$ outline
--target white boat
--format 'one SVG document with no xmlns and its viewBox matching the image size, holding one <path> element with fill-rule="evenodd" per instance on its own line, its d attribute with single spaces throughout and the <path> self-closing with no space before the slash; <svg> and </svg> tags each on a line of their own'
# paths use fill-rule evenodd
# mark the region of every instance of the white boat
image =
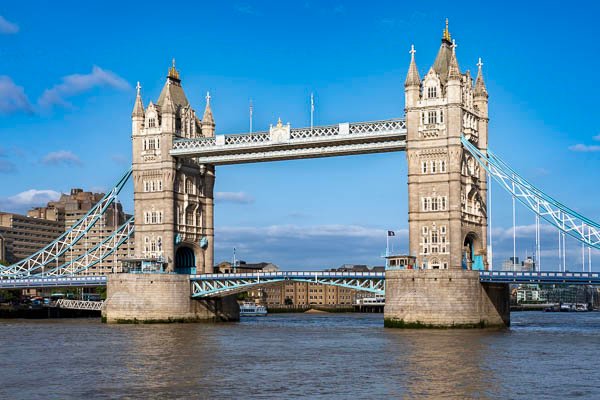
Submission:
<svg viewBox="0 0 600 400">
<path fill-rule="evenodd" d="M 255 303 L 250 302 L 246 302 L 240 305 L 240 317 L 247 316 L 266 316 L 267 314 L 267 310 L 265 306 L 255 304 Z"/>
</svg>

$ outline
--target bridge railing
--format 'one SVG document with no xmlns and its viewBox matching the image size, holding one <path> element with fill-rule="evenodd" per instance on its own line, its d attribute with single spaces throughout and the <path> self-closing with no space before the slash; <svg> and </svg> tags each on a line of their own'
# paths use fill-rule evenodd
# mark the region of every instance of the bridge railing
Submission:
<svg viewBox="0 0 600 400">
<path fill-rule="evenodd" d="M 289 138 L 285 141 L 291 144 L 316 140 L 347 137 L 347 138 L 377 135 L 385 135 L 402 133 L 406 132 L 406 123 L 404 119 L 391 119 L 386 120 L 350 123 L 310 127 L 294 128 L 289 128 Z M 211 138 L 179 139 L 174 140 L 172 150 L 174 154 L 187 150 L 219 149 L 253 146 L 271 143 L 280 143 L 272 135 L 270 130 L 248 133 L 219 135 Z"/>
</svg>

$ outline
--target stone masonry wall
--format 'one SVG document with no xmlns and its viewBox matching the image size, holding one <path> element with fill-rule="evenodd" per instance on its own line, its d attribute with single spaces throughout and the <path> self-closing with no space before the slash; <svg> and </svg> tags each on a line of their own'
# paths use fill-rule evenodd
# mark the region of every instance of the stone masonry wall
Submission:
<svg viewBox="0 0 600 400">
<path fill-rule="evenodd" d="M 108 276 L 107 291 L 107 300 L 102 315 L 108 323 L 153 322 L 185 322 L 208 321 L 232 321 L 239 320 L 239 309 L 234 295 L 222 298 L 197 300 L 191 298 L 191 287 L 188 275 L 166 274 L 113 274 Z"/>
<path fill-rule="evenodd" d="M 384 311 L 385 324 L 389 327 L 404 327 L 408 328 L 427 327 L 435 328 L 454 327 L 458 328 L 477 327 L 508 326 L 510 321 L 509 289 L 507 284 L 482 284 L 479 280 L 479 275 L 477 271 L 427 270 L 399 270 L 386 272 L 386 303 Z"/>
</svg>

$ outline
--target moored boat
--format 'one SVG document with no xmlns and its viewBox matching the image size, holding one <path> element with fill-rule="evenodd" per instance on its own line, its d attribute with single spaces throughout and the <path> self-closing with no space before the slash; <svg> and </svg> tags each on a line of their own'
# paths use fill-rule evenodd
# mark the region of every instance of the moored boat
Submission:
<svg viewBox="0 0 600 400">
<path fill-rule="evenodd" d="M 247 316 L 266 316 L 267 314 L 267 310 L 265 306 L 254 304 L 256 303 L 249 302 L 245 302 L 240 305 L 240 317 Z"/>
</svg>

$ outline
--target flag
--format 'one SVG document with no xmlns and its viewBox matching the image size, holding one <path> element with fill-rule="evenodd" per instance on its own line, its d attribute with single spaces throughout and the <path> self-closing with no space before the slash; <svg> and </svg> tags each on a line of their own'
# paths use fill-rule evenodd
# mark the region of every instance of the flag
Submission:
<svg viewBox="0 0 600 400">
<path fill-rule="evenodd" d="M 387 233 L 388 238 L 390 236 L 395 236 L 395 232 L 393 231 L 388 230 Z"/>
</svg>

